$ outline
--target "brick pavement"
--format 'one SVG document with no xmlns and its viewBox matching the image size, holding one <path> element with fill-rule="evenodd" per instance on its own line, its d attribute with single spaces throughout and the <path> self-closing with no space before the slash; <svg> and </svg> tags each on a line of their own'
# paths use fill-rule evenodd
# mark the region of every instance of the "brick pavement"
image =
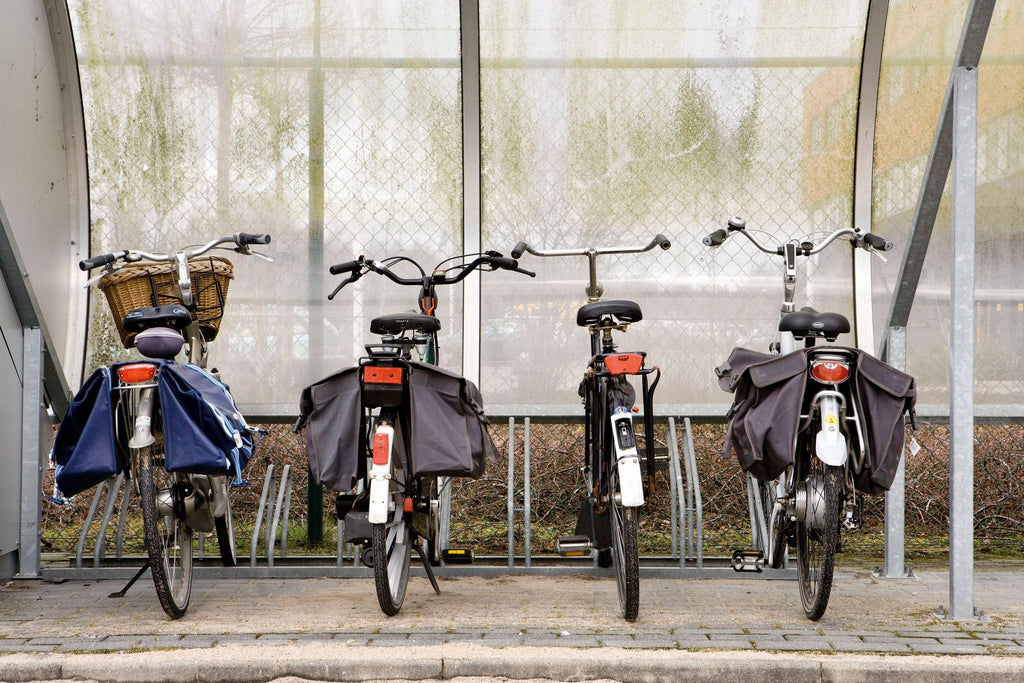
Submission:
<svg viewBox="0 0 1024 683">
<path fill-rule="evenodd" d="M 975 604 L 985 619 L 955 623 L 938 618 L 939 607 L 948 601 L 947 573 L 921 570 L 913 580 L 883 580 L 863 571 L 839 571 L 829 608 L 823 619 L 813 624 L 803 617 L 795 582 L 739 578 L 691 579 L 643 578 L 640 617 L 633 625 L 618 618 L 614 580 L 577 576 L 441 577 L 442 596 L 434 595 L 425 579 L 413 577 L 402 613 L 389 619 L 378 610 L 371 579 L 196 579 L 189 613 L 179 621 L 165 618 L 148 579 L 141 580 L 124 599 L 107 597 L 124 584 L 121 580 L 16 581 L 0 588 L 0 679 L 9 678 L 16 662 L 57 657 L 67 666 L 70 661 L 87 662 L 86 653 L 133 653 L 240 649 L 266 657 L 286 657 L 305 648 L 342 649 L 346 656 L 395 646 L 431 652 L 465 648 L 489 651 L 555 652 L 566 651 L 733 653 L 803 653 L 809 655 L 980 655 L 957 662 L 998 660 L 1015 664 L 1024 678 L 1024 570 L 1013 567 L 996 572 L 976 571 Z"/>
</svg>

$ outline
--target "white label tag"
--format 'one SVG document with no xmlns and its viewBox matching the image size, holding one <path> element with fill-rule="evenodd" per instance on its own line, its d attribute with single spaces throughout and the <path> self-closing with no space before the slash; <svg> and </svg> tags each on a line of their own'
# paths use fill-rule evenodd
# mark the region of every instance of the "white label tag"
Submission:
<svg viewBox="0 0 1024 683">
<path fill-rule="evenodd" d="M 239 432 L 236 431 L 233 436 L 236 444 L 236 447 L 241 448 L 242 448 L 243 444 L 243 442 Z"/>
<path fill-rule="evenodd" d="M 916 456 L 920 452 L 921 448 L 920 444 L 917 442 L 916 437 L 912 436 L 909 444 L 908 445 L 908 450 L 911 456 Z"/>
</svg>

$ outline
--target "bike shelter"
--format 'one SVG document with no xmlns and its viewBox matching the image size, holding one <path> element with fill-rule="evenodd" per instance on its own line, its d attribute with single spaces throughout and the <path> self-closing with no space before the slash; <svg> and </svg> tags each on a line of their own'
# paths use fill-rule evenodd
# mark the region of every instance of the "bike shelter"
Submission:
<svg viewBox="0 0 1024 683">
<path fill-rule="evenodd" d="M 7 134 L 1 157 L 0 263 L 3 273 L 0 314 L 10 359 L 1 362 L 0 389 L 6 398 L 2 422 L 5 436 L 14 435 L 16 457 L 5 458 L 0 472 L 5 504 L 0 531 L 0 576 L 95 575 L 125 570 L 106 567 L 86 568 L 80 543 L 74 569 L 42 569 L 39 544 L 41 484 L 50 420 L 62 416 L 81 374 L 81 351 L 69 352 L 85 334 L 85 295 L 72 276 L 74 262 L 88 253 L 89 217 L 84 121 L 75 50 L 66 4 L 40 1 L 7 7 L 2 54 L 17 76 L 0 119 Z M 911 235 L 880 342 L 872 339 L 871 325 L 857 326 L 859 348 L 874 349 L 895 368 L 906 362 L 906 329 L 943 190 L 952 168 L 953 192 L 950 404 L 947 417 L 951 425 L 950 576 L 950 619 L 973 619 L 973 428 L 979 412 L 974 403 L 974 286 L 979 63 L 993 13 L 995 0 L 974 0 L 969 3 L 915 208 Z M 477 0 L 461 0 L 462 176 L 465 193 L 462 210 L 467 252 L 481 247 L 480 88 L 480 7 Z M 683 420 L 681 450 L 673 438 L 664 456 L 671 472 L 673 522 L 671 566 L 644 566 L 644 574 L 666 572 L 693 577 L 708 569 L 701 552 L 702 503 L 688 418 Z M 854 224 L 870 226 L 872 199 L 872 152 L 888 1 L 869 1 L 860 76 L 854 176 Z M 903 467 L 886 497 L 886 546 L 883 578 L 906 578 L 903 542 Z M 463 374 L 476 381 L 481 373 L 479 278 L 466 281 L 463 312 Z M 261 501 L 261 520 L 270 519 L 268 530 L 287 531 L 288 469 L 279 480 L 268 474 Z M 521 513 L 526 529 L 526 554 L 520 561 L 510 553 L 503 571 L 563 571 L 534 565 L 530 547 L 530 468 L 528 455 L 521 474 L 527 490 L 521 505 L 509 497 L 508 517 Z M 871 319 L 870 268 L 867 255 L 855 255 L 857 318 Z M 117 479 L 100 487 L 107 493 L 103 528 L 116 523 L 120 534 L 126 498 L 117 503 Z M 322 257 L 324 215 L 322 195 L 310 208 L 311 223 L 318 225 Z M 26 117 L 18 104 L 44 97 L 43 116 Z M 529 416 L 508 417 L 510 432 L 522 418 L 525 453 L 529 454 Z M 12 38 L 33 25 L 35 44 L 28 46 Z M 344 549 L 335 557 L 335 571 L 348 571 Z M 663 416 L 689 414 L 693 420 L 715 414 L 668 410 Z M 272 568 L 211 569 L 233 575 Z M 294 567 L 294 573 L 324 573 L 324 567 Z M 507 477 L 510 492 L 517 475 L 511 457 Z M 991 416 L 1019 420 L 1020 415 L 998 410 Z M 667 418 L 668 430 L 674 433 L 680 426 L 677 418 Z M 310 351 L 322 350 L 322 340 L 311 339 Z M 268 566 L 274 561 L 276 544 L 269 544 Z M 38 69 L 26 49 L 46 62 Z M 92 564 L 103 565 L 102 543 Z M 98 489 L 90 516 L 96 513 L 101 494 Z M 752 500 L 752 527 L 759 519 Z M 449 571 L 478 571 L 454 566 Z M 282 541 L 279 559 L 288 552 Z"/>
</svg>

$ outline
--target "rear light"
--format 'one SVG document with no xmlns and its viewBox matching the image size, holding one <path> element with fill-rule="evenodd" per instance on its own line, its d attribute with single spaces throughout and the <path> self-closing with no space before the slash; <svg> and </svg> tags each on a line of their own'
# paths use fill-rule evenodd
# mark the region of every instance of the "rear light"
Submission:
<svg viewBox="0 0 1024 683">
<path fill-rule="evenodd" d="M 613 375 L 632 374 L 637 374 L 643 366 L 644 356 L 639 353 L 626 353 L 606 356 L 603 361 L 609 373 Z"/>
<path fill-rule="evenodd" d="M 147 363 L 134 363 L 121 366 L 117 368 L 118 375 L 122 382 L 129 384 L 133 384 L 152 381 L 155 376 L 158 368 L 157 364 Z"/>
<path fill-rule="evenodd" d="M 377 433 L 374 437 L 372 456 L 372 461 L 374 465 L 388 465 L 390 448 L 389 447 L 389 435 L 382 433 Z"/>
<path fill-rule="evenodd" d="M 400 385 L 402 382 L 402 368 L 397 367 L 364 366 L 363 371 L 363 383 L 392 384 Z"/>
<path fill-rule="evenodd" d="M 849 378 L 850 374 L 849 364 L 843 361 L 835 360 L 816 360 L 812 362 L 810 372 L 812 377 L 818 381 L 825 384 L 836 384 L 844 381 Z"/>
</svg>

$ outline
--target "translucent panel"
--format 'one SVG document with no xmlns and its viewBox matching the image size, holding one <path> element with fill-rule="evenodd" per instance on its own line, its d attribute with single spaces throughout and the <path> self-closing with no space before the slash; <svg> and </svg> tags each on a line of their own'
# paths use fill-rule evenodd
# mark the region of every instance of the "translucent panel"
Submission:
<svg viewBox="0 0 1024 683">
<path fill-rule="evenodd" d="M 321 375 L 359 358 L 372 316 L 415 308 L 416 288 L 400 288 L 372 275 L 343 292 L 330 304 L 325 299 L 338 280 L 326 273 L 326 266 L 364 254 L 371 259 L 401 254 L 417 258 L 428 268 L 462 248 L 458 1 L 424 4 L 399 0 L 336 3 L 268 0 L 157 3 L 139 0 L 71 0 L 89 137 L 93 254 L 125 248 L 167 251 L 239 231 L 272 233 L 274 264 L 237 257 L 225 318 L 211 357 L 241 402 L 294 406 L 301 388 Z M 121 357 L 102 298 L 94 298 L 88 365 L 93 366 Z M 440 306 L 445 364 L 457 368 L 461 361 L 461 292 L 450 292 Z"/>
<path fill-rule="evenodd" d="M 1024 336 L 1024 275 L 1019 264 L 1024 261 L 1024 150 L 1020 133 L 1024 128 L 1024 69 L 1020 54 L 1024 1 L 998 2 L 985 45 L 979 73 L 976 236 L 976 403 L 1024 404 L 1024 366 L 1019 346 Z M 873 214 L 874 230 L 892 239 L 897 246 L 888 267 L 874 267 L 875 290 L 892 294 L 909 237 L 916 205 L 968 3 L 964 0 L 945 4 L 902 2 L 891 6 L 885 41 L 876 139 Z M 908 369 L 917 377 L 921 403 L 946 404 L 949 400 L 951 241 L 951 189 L 947 182 L 908 324 Z M 888 309 L 875 310 L 876 320 L 883 326 Z"/>
<path fill-rule="evenodd" d="M 857 84 L 867 2 L 629 2 L 550 3 L 537 0 L 481 1 L 484 247 L 506 250 L 522 238 L 541 248 L 642 245 L 659 231 L 674 240 L 672 251 L 599 259 L 599 275 L 608 298 L 634 299 L 646 317 L 620 338 L 620 348 L 643 349 L 666 374 L 657 395 L 660 405 L 728 403 L 712 373 L 735 343 L 765 349 L 774 335 L 782 293 L 782 265 L 736 238 L 715 252 L 701 246 L 700 239 L 737 213 L 770 238 L 799 237 L 850 225 Z M 491 402 L 527 405 L 578 403 L 576 388 L 589 351 L 586 331 L 575 326 L 575 310 L 585 301 L 586 259 L 542 259 L 526 256 L 522 265 L 539 271 L 535 281 L 499 273 L 484 279 L 483 386 Z M 799 304 L 852 313 L 850 250 L 836 248 L 801 268 Z"/>
</svg>

